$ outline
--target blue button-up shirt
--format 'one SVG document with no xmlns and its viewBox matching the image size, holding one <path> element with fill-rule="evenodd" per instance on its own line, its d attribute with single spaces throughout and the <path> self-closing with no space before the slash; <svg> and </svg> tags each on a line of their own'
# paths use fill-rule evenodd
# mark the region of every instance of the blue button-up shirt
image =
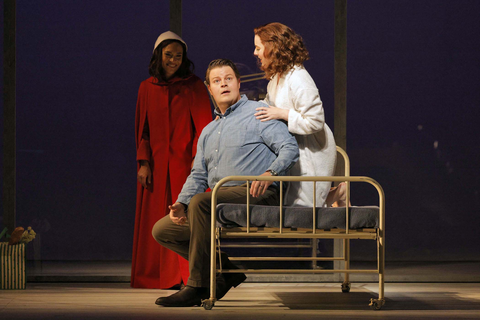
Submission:
<svg viewBox="0 0 480 320">
<path fill-rule="evenodd" d="M 224 114 L 217 113 L 219 119 L 213 121 L 204 128 L 198 140 L 196 156 L 192 170 L 178 197 L 177 201 L 188 205 L 192 197 L 197 194 L 203 192 L 209 187 L 213 189 L 218 181 L 227 176 L 236 175 L 260 175 L 270 169 L 284 176 L 288 170 L 298 159 L 299 153 L 296 139 L 290 134 L 286 125 L 282 121 L 274 120 L 262 122 L 254 117 L 257 108 L 265 104 L 248 100 L 244 94 L 239 101 L 227 109 Z M 242 181 L 231 181 L 224 184 L 224 186 L 233 186 L 242 184 Z"/>
</svg>

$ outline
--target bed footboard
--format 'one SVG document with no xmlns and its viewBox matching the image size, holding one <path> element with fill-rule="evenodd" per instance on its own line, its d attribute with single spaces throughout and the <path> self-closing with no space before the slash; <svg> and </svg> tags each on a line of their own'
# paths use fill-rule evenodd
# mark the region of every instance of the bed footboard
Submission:
<svg viewBox="0 0 480 320">
<path fill-rule="evenodd" d="M 216 273 L 237 273 L 276 274 L 293 273 L 301 274 L 332 273 L 341 273 L 345 274 L 341 289 L 345 293 L 350 291 L 349 274 L 355 273 L 378 274 L 378 280 L 379 286 L 378 299 L 370 299 L 369 306 L 374 310 L 380 310 L 385 303 L 384 292 L 385 258 L 385 197 L 383 189 L 379 183 L 370 177 L 360 176 L 349 176 L 349 164 L 347 155 L 340 148 L 339 152 L 344 156 L 346 165 L 345 176 L 332 176 L 328 177 L 314 176 L 309 177 L 279 176 L 230 176 L 220 180 L 212 191 L 211 206 L 211 225 L 210 298 L 201 302 L 205 310 L 210 310 L 216 304 Z M 293 208 L 283 206 L 283 183 L 280 183 L 280 205 L 266 208 L 259 206 L 250 205 L 248 196 L 244 205 L 234 205 L 235 216 L 244 218 L 232 221 L 225 217 L 225 207 L 229 206 L 217 206 L 217 192 L 222 185 L 230 181 L 247 181 L 247 196 L 249 192 L 249 184 L 253 181 L 280 181 L 284 182 L 303 181 L 319 182 L 323 181 L 347 182 L 346 203 L 350 203 L 350 183 L 366 183 L 372 185 L 377 191 L 379 201 L 378 206 L 333 208 L 316 208 L 315 201 L 313 208 Z M 343 241 L 343 255 L 339 257 L 237 257 L 230 260 L 263 261 L 343 261 L 345 267 L 341 269 L 326 270 L 320 269 L 224 269 L 215 267 L 221 247 L 220 238 L 239 238 L 256 238 L 339 239 Z M 350 269 L 350 239 L 374 240 L 377 244 L 377 269 Z M 343 218 L 342 225 L 338 225 L 338 218 L 333 219 L 335 224 L 325 224 L 325 215 L 331 220 L 333 214 L 340 214 Z M 295 225 L 293 217 L 298 217 L 300 211 L 310 219 L 302 218 L 303 223 L 307 221 L 308 225 Z M 224 211 L 219 220 L 219 209 Z M 363 215 L 363 220 L 359 221 L 358 214 Z"/>
</svg>

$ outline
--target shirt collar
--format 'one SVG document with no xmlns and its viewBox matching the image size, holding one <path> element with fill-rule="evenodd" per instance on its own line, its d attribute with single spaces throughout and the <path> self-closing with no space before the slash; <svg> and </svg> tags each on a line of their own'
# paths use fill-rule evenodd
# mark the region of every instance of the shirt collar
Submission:
<svg viewBox="0 0 480 320">
<path fill-rule="evenodd" d="M 237 108 L 244 104 L 248 101 L 248 99 L 244 93 L 242 96 L 241 94 L 241 99 L 231 106 L 225 111 L 225 114 L 222 114 L 219 110 L 215 109 L 214 113 L 220 117 L 224 117 L 235 111 Z"/>
</svg>

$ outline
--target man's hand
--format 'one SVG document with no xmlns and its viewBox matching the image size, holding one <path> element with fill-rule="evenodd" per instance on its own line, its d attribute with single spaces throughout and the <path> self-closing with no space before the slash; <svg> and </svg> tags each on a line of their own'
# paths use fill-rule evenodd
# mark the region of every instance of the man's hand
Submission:
<svg viewBox="0 0 480 320">
<path fill-rule="evenodd" d="M 253 197 L 257 197 L 263 195 L 268 188 L 273 182 L 274 181 L 253 181 L 251 184 L 250 191 L 250 195 Z M 266 172 L 259 176 L 271 176 L 270 172 Z"/>
<path fill-rule="evenodd" d="M 257 120 L 258 119 L 262 121 L 262 122 L 274 119 L 276 119 L 288 121 L 289 110 L 287 109 L 283 109 L 272 106 L 268 106 L 270 107 L 262 107 L 256 108 L 256 112 L 257 111 L 254 115 L 255 115 Z"/>
<path fill-rule="evenodd" d="M 170 210 L 169 216 L 173 223 L 177 224 L 178 225 L 182 225 L 186 223 L 187 222 L 187 218 L 185 212 L 185 206 L 181 203 L 177 202 L 172 205 L 168 206 Z"/>
<path fill-rule="evenodd" d="M 143 161 L 141 166 L 137 173 L 137 180 L 141 183 L 144 188 L 147 188 L 147 184 L 151 184 L 152 173 L 148 162 L 147 161 Z"/>
</svg>

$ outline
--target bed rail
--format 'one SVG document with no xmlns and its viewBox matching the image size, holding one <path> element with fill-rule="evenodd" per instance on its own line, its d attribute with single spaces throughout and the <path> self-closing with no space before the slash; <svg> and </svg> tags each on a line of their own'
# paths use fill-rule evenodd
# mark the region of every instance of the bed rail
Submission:
<svg viewBox="0 0 480 320">
<path fill-rule="evenodd" d="M 212 191 L 211 204 L 211 243 L 210 298 L 203 301 L 204 308 L 208 310 L 214 306 L 216 299 L 216 272 L 233 273 L 238 272 L 263 274 L 268 273 L 345 273 L 345 280 L 342 284 L 342 292 L 349 292 L 350 286 L 348 275 L 352 273 L 377 273 L 379 277 L 379 298 L 370 300 L 370 307 L 376 310 L 380 309 L 384 304 L 385 238 L 385 197 L 383 189 L 379 183 L 370 177 L 362 176 L 350 176 L 350 169 L 349 158 L 343 149 L 337 147 L 337 151 L 342 155 L 345 161 L 345 176 L 229 176 L 222 179 L 218 182 Z M 346 223 L 344 232 L 336 232 L 317 230 L 316 225 L 315 202 L 312 208 L 313 220 L 312 230 L 297 232 L 283 229 L 283 183 L 280 183 L 280 227 L 276 230 L 264 230 L 260 233 L 258 228 L 250 227 L 250 202 L 248 196 L 246 200 L 247 216 L 247 224 L 244 232 L 234 229 L 224 233 L 229 236 L 264 237 L 293 238 L 307 238 L 316 239 L 320 238 L 331 239 L 344 239 L 343 257 L 333 257 L 327 259 L 345 261 L 345 268 L 330 270 L 284 270 L 276 269 L 260 270 L 238 269 L 232 270 L 216 269 L 217 240 L 221 238 L 221 232 L 216 225 L 217 193 L 220 187 L 228 181 L 247 181 L 247 196 L 249 192 L 249 184 L 253 181 L 271 181 L 290 182 L 303 181 L 320 182 L 326 181 L 335 182 L 346 182 L 346 203 L 350 204 L 350 182 L 371 184 L 377 191 L 379 199 L 379 224 L 377 229 L 360 233 L 349 228 L 349 208 L 348 204 L 345 211 L 346 217 Z M 377 269 L 371 270 L 358 270 L 350 269 L 349 264 L 350 254 L 349 239 L 371 239 L 377 241 Z M 326 258 L 318 258 L 314 257 L 300 258 L 296 257 L 287 260 L 326 260 Z M 287 261 L 282 259 L 274 258 L 278 261 Z"/>
</svg>

